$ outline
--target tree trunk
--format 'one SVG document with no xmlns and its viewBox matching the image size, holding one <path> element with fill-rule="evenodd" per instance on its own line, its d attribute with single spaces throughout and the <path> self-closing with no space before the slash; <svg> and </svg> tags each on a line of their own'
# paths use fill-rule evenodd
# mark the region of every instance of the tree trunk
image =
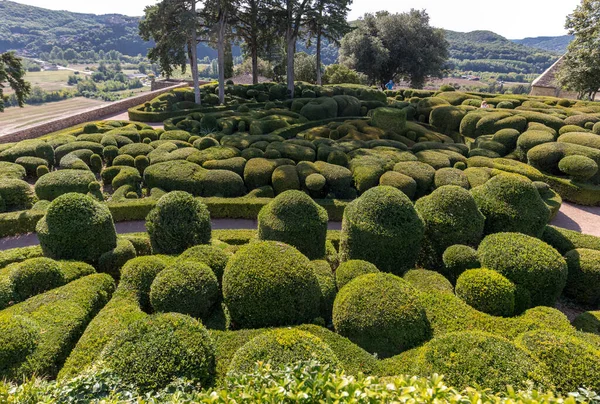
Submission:
<svg viewBox="0 0 600 404">
<path fill-rule="evenodd" d="M 252 81 L 254 85 L 258 84 L 258 63 L 257 46 L 255 42 L 253 42 L 251 46 L 252 69 Z"/>
<path fill-rule="evenodd" d="M 224 50 L 225 32 L 226 24 L 225 13 L 223 12 L 219 20 L 218 31 L 218 62 L 219 100 L 220 104 L 224 104 L 225 88 L 225 73 L 224 69 L 225 49 Z"/>
<path fill-rule="evenodd" d="M 195 104 L 201 104 L 201 98 L 199 86 L 198 72 L 197 55 L 197 31 L 195 25 L 191 34 L 191 40 L 189 44 L 190 48 L 190 64 L 193 82 L 195 98 Z M 196 2 L 192 0 L 191 7 L 192 13 L 196 13 Z"/>
<path fill-rule="evenodd" d="M 320 24 L 317 30 L 316 58 L 316 84 L 319 86 L 323 85 L 322 84 L 322 80 L 320 66 L 321 68 L 321 29 Z"/>
<path fill-rule="evenodd" d="M 294 98 L 294 63 L 295 45 L 296 39 L 293 33 L 292 27 L 288 27 L 288 31 L 286 35 L 287 49 L 287 87 L 291 98 Z"/>
</svg>

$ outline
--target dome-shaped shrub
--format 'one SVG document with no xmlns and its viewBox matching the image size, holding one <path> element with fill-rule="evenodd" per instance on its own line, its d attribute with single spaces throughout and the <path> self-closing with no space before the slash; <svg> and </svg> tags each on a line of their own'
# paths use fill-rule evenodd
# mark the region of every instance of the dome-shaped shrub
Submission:
<svg viewBox="0 0 600 404">
<path fill-rule="evenodd" d="M 454 294 L 454 288 L 448 279 L 438 272 L 424 269 L 414 269 L 405 273 L 403 279 L 409 282 L 412 286 L 421 291 L 437 293 L 447 293 Z"/>
<path fill-rule="evenodd" d="M 331 316 L 334 300 L 337 293 L 336 283 L 334 274 L 330 265 L 326 260 L 317 260 L 311 261 L 310 265 L 314 272 L 319 284 L 321 291 L 321 315 L 328 324 L 331 320 Z"/>
<path fill-rule="evenodd" d="M 600 301 L 600 251 L 588 249 L 575 249 L 567 253 L 565 257 L 568 267 L 568 276 L 566 286 L 564 291 L 566 295 L 585 305 L 597 305 Z"/>
<path fill-rule="evenodd" d="M 549 219 L 550 212 L 531 180 L 520 175 L 514 174 L 498 174 L 481 186 L 475 188 L 471 191 L 479 208 L 485 217 L 485 234 L 501 232 L 519 232 L 537 237 L 541 235 Z"/>
<path fill-rule="evenodd" d="M 370 273 L 376 273 L 380 272 L 375 265 L 369 262 L 361 260 L 350 260 L 340 264 L 335 272 L 335 278 L 338 290 L 340 289 L 345 285 L 355 278 L 362 275 Z"/>
<path fill-rule="evenodd" d="M 452 245 L 459 244 L 476 246 L 482 238 L 485 220 L 470 192 L 458 186 L 449 185 L 436 189 L 433 193 L 418 200 L 415 204 L 415 208 L 425 223 L 425 234 L 420 261 L 423 266 L 430 269 L 440 268 L 442 264 L 442 257 L 445 250 Z"/>
<path fill-rule="evenodd" d="M 8 287 L 5 293 L 4 281 L 0 291 L 0 308 L 6 307 L 10 301 L 19 302 L 46 291 L 63 285 L 65 280 L 59 263 L 49 258 L 41 257 L 28 259 L 12 265 L 4 269 L 0 273 L 0 279 L 6 277 Z"/>
<path fill-rule="evenodd" d="M 137 255 L 136 251 L 133 245 L 129 240 L 122 238 L 118 238 L 116 247 L 110 251 L 106 252 L 99 257 L 97 266 L 99 271 L 110 274 L 113 278 L 118 279 L 120 278 L 120 273 L 121 269 L 126 262 L 136 257 Z"/>
<path fill-rule="evenodd" d="M 482 267 L 492 269 L 499 272 L 518 286 L 522 286 L 530 293 L 532 306 L 542 305 L 553 306 L 565 286 L 567 278 L 567 265 L 564 259 L 554 248 L 540 240 L 533 237 L 518 233 L 498 233 L 486 236 L 479 246 L 478 253 Z"/>
<path fill-rule="evenodd" d="M 576 391 L 582 386 L 592 390 L 600 390 L 600 352 L 598 348 L 575 336 L 557 333 L 547 330 L 535 330 L 521 335 L 517 338 L 516 343 L 545 365 L 551 374 L 551 379 L 557 390 L 564 393 Z"/>
<path fill-rule="evenodd" d="M 116 232 L 111 214 L 107 206 L 98 202 L 86 195 L 75 193 L 70 193 L 59 197 L 50 203 L 45 215 L 36 225 L 36 231 L 45 256 L 56 259 L 75 260 L 89 262 L 97 260 L 102 254 L 116 247 Z"/>
<path fill-rule="evenodd" d="M 205 318 L 219 298 L 219 286 L 217 278 L 211 269 L 205 264 L 192 261 L 184 261 L 180 260 L 170 265 L 156 276 L 150 288 L 150 301 L 155 311 L 160 312 L 177 312 L 199 318 Z"/>
<path fill-rule="evenodd" d="M 368 190 L 358 199 L 348 204 L 343 215 L 340 249 L 341 260 L 361 259 L 373 263 L 380 271 L 402 274 L 413 267 L 418 256 L 424 231 L 423 221 L 415 210 L 411 201 L 405 194 L 395 188 L 384 186 L 380 186 Z"/>
<path fill-rule="evenodd" d="M 230 372 L 247 373 L 253 371 L 258 361 L 268 362 L 276 369 L 302 361 L 316 360 L 320 363 L 335 366 L 339 366 L 339 361 L 329 346 L 318 337 L 306 331 L 295 329 L 276 329 L 258 335 L 245 344 L 236 352 L 231 361 L 229 368 Z"/>
<path fill-rule="evenodd" d="M 142 257 L 137 257 L 129 261 L 122 267 L 120 283 L 124 285 L 135 285 L 134 289 L 138 290 L 138 298 L 141 306 L 145 311 L 150 311 L 150 299 L 149 297 L 151 285 L 158 273 L 165 269 L 166 264 L 162 259 L 157 256 L 144 256 Z"/>
<path fill-rule="evenodd" d="M 594 176 L 598 171 L 598 164 L 592 159 L 588 157 L 579 155 L 571 155 L 563 158 L 559 161 L 558 166 L 559 170 L 564 173 L 575 178 L 576 179 L 585 181 Z"/>
<path fill-rule="evenodd" d="M 371 353 L 375 353 L 380 357 L 389 357 L 411 348 L 427 340 L 431 335 L 431 330 L 423 307 L 419 301 L 417 291 L 406 281 L 391 274 L 378 273 L 362 275 L 352 280 L 339 291 L 334 303 L 333 314 L 333 323 L 336 331 Z"/>
<path fill-rule="evenodd" d="M 415 197 L 417 198 L 427 194 L 433 185 L 436 170 L 430 165 L 419 161 L 398 162 L 394 167 L 394 171 L 409 176 L 415 180 L 417 187 Z"/>
<path fill-rule="evenodd" d="M 185 378 L 205 385 L 209 383 L 213 377 L 215 365 L 214 356 L 215 349 L 211 338 L 205 327 L 199 322 L 188 316 L 175 313 L 169 313 L 148 316 L 132 324 L 124 331 L 113 338 L 103 353 L 103 358 L 106 366 L 125 382 L 130 383 L 141 389 L 160 389 L 178 378 Z"/>
<path fill-rule="evenodd" d="M 478 310 L 496 316 L 509 316 L 513 315 L 515 308 L 515 297 L 516 287 L 512 282 L 496 271 L 483 268 L 479 269 L 471 269 L 466 271 L 459 276 L 456 285 L 456 295 L 468 304 Z"/>
<path fill-rule="evenodd" d="M 280 242 L 267 241 L 250 244 L 239 249 L 237 253 L 229 260 L 223 276 L 223 295 L 231 316 L 232 323 L 238 328 L 254 328 L 298 324 L 310 322 L 319 316 L 321 293 L 318 281 L 308 259 L 293 247 Z"/>
<path fill-rule="evenodd" d="M 33 193 L 30 186 L 27 182 L 20 179 L 6 178 L 0 177 L 0 197 L 3 201 L 4 209 L 9 210 L 22 210 L 31 209 L 33 202 Z"/>
<path fill-rule="evenodd" d="M 15 376 L 14 372 L 27 358 L 37 348 L 40 338 L 40 330 L 38 324 L 34 321 L 25 317 L 16 315 L 14 316 L 5 315 L 0 318 L 0 376 L 4 378 L 11 378 Z"/>
<path fill-rule="evenodd" d="M 379 184 L 383 186 L 391 186 L 398 189 L 408 196 L 410 199 L 414 199 L 417 189 L 417 182 L 413 178 L 409 176 L 396 171 L 388 171 L 381 176 L 379 180 Z"/>
<path fill-rule="evenodd" d="M 319 259 L 325 257 L 325 243 L 328 219 L 327 212 L 303 192 L 290 190 L 280 194 L 260 210 L 258 217 L 258 238 L 262 240 L 270 240 L 283 242 L 296 248 L 310 259 Z"/>
<path fill-rule="evenodd" d="M 443 254 L 442 259 L 444 266 L 443 270 L 445 274 L 452 283 L 455 283 L 458 277 L 467 269 L 472 269 L 481 267 L 477 251 L 471 247 L 464 245 L 452 245 L 445 250 Z"/>
<path fill-rule="evenodd" d="M 35 192 L 39 199 L 52 200 L 66 193 L 75 192 L 84 194 L 88 192 L 88 187 L 89 183 L 94 182 L 96 179 L 93 173 L 87 170 L 64 169 L 64 170 L 53 171 L 39 178 L 34 186 Z"/>
<path fill-rule="evenodd" d="M 162 196 L 146 218 L 146 227 L 148 231 L 154 253 L 161 254 L 180 254 L 188 248 L 198 244 L 209 244 L 211 237 L 211 228 L 210 215 L 205 205 L 186 192 L 180 191 L 175 191 Z"/>
<path fill-rule="evenodd" d="M 221 248 L 210 245 L 198 245 L 189 248 L 182 253 L 178 258 L 181 260 L 200 262 L 205 264 L 210 267 L 220 282 L 221 282 L 224 270 L 230 257 L 230 255 L 225 252 Z"/>
<path fill-rule="evenodd" d="M 434 178 L 434 184 L 437 189 L 443 186 L 453 185 L 461 187 L 465 189 L 469 189 L 470 185 L 466 174 L 461 170 L 457 168 L 453 168 L 445 167 L 447 168 L 442 168 L 436 171 Z"/>
</svg>

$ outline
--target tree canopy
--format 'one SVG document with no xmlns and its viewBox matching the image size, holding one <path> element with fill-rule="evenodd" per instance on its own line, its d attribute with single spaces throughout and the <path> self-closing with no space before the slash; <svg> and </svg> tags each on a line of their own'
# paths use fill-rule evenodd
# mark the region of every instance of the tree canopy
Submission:
<svg viewBox="0 0 600 404">
<path fill-rule="evenodd" d="M 4 97 L 3 90 L 6 84 L 15 91 L 19 106 L 23 106 L 26 97 L 29 93 L 31 89 L 30 83 L 26 82 L 24 79 L 25 71 L 22 66 L 22 61 L 12 52 L 0 54 L 0 112 L 4 112 Z"/>
</svg>

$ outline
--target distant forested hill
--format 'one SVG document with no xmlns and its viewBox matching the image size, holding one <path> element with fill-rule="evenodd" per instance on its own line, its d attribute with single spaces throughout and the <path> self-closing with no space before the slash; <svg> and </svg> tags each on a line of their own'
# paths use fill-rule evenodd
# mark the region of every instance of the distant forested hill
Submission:
<svg viewBox="0 0 600 404">
<path fill-rule="evenodd" d="M 567 47 L 574 37 L 569 35 L 563 35 L 565 36 L 551 37 L 539 37 L 527 38 L 519 40 L 514 40 L 514 42 L 530 47 L 559 53 L 563 54 L 566 53 Z"/>
</svg>

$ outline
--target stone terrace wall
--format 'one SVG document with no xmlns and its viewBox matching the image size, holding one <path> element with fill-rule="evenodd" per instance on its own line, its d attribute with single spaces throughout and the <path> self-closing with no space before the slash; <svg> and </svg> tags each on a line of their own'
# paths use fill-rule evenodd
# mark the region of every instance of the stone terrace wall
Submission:
<svg viewBox="0 0 600 404">
<path fill-rule="evenodd" d="M 180 83 L 175 85 L 146 93 L 108 104 L 78 112 L 71 115 L 61 117 L 25 128 L 17 131 L 0 136 L 0 143 L 14 142 L 38 137 L 73 126 L 90 121 L 99 120 L 107 116 L 116 114 L 151 100 L 159 95 L 179 87 L 187 87 L 188 83 Z"/>
</svg>

